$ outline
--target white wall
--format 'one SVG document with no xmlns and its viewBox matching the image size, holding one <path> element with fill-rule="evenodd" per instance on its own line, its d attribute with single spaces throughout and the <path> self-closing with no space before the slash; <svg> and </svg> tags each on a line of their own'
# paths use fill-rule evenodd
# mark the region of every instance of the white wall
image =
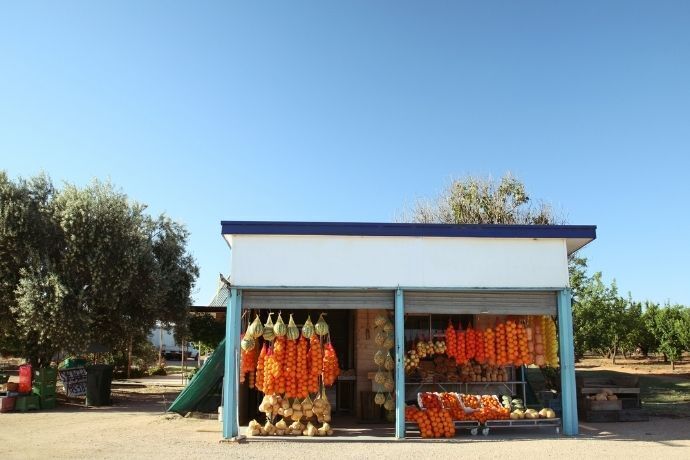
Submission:
<svg viewBox="0 0 690 460">
<path fill-rule="evenodd" d="M 497 287 L 568 287 L 566 241 L 557 239 L 513 239 L 401 237 L 318 236 L 262 235 L 225 235 L 232 248 L 231 273 L 232 283 L 237 286 L 348 287 Z"/>
</svg>

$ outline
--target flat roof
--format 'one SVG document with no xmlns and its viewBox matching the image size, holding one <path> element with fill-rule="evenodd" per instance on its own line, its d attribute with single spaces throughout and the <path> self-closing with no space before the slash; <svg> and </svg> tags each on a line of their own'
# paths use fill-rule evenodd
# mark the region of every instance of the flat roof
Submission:
<svg viewBox="0 0 690 460">
<path fill-rule="evenodd" d="M 531 239 L 550 238 L 567 240 L 568 254 L 578 250 L 596 238 L 596 225 L 521 225 L 473 224 L 379 223 L 345 222 L 299 222 L 277 221 L 221 221 L 222 235 L 303 235 L 348 236 L 407 237 L 447 237 L 470 238 L 514 238 Z"/>
</svg>

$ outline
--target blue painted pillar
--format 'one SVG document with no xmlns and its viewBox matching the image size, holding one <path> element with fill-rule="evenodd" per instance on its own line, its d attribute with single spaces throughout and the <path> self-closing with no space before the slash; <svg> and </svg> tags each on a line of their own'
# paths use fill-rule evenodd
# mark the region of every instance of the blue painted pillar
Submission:
<svg viewBox="0 0 690 460">
<path fill-rule="evenodd" d="M 575 377 L 573 325 L 572 316 L 572 297 L 570 289 L 564 289 L 558 292 L 558 308 L 559 338 L 561 381 L 562 417 L 563 427 L 563 433 L 566 435 L 577 435 L 579 430 L 578 422 L 577 403 L 577 393 Z"/>
<path fill-rule="evenodd" d="M 395 293 L 395 307 L 394 311 L 395 329 L 395 382 L 396 424 L 395 435 L 397 439 L 405 439 L 405 384 L 404 361 L 405 352 L 404 327 L 404 303 L 403 290 L 398 288 Z"/>
<path fill-rule="evenodd" d="M 241 292 L 235 288 L 231 288 L 227 306 L 226 325 L 225 359 L 223 389 L 223 439 L 230 439 L 239 436 L 238 410 L 239 394 L 238 396 L 239 376 L 240 340 L 241 326 L 241 313 L 242 309 Z"/>
</svg>

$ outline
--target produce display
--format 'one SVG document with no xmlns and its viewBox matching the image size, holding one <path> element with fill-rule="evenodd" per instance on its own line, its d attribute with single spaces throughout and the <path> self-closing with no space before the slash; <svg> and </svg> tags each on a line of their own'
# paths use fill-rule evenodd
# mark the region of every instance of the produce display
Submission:
<svg viewBox="0 0 690 460">
<path fill-rule="evenodd" d="M 300 330 L 291 314 L 286 325 L 280 312 L 273 322 L 273 314 L 269 313 L 263 325 L 258 314 L 241 336 L 240 383 L 247 382 L 250 388 L 255 387 L 264 394 L 258 410 L 266 415 L 266 422 L 262 425 L 253 419 L 248 426 L 247 434 L 251 436 L 286 435 L 323 436 L 334 434 L 331 425 L 331 407 L 324 388 L 334 385 L 340 372 L 336 351 L 330 339 L 329 327 L 322 313 L 314 326 L 309 316 Z"/>
<path fill-rule="evenodd" d="M 394 328 L 392 323 L 388 317 L 384 315 L 379 315 L 374 322 L 376 332 L 375 343 L 380 347 L 375 353 L 373 358 L 374 362 L 378 367 L 374 380 L 376 384 L 381 385 L 387 394 L 380 391 L 375 395 L 374 402 L 378 405 L 382 405 L 387 411 L 392 412 L 395 408 L 395 403 L 393 397 L 393 393 L 395 390 L 395 383 L 392 372 L 395 367 L 395 362 L 390 351 L 394 346 L 395 342 L 394 337 Z M 405 365 L 407 368 L 416 357 L 416 353 L 407 357 Z"/>
<path fill-rule="evenodd" d="M 599 401 L 613 400 L 617 400 L 618 399 L 617 395 L 615 395 L 611 389 L 602 389 L 601 391 L 595 394 L 588 396 L 587 395 L 587 399 Z"/>
<path fill-rule="evenodd" d="M 533 330 L 534 340 L 534 362 L 541 367 L 546 366 L 557 367 L 559 363 L 558 356 L 558 342 L 555 321 L 549 316 L 543 316 L 539 317 L 531 317 L 531 325 Z"/>
<path fill-rule="evenodd" d="M 406 406 L 405 411 L 406 420 L 417 423 L 421 436 L 427 438 L 450 437 L 454 435 L 455 430 L 449 427 L 456 421 L 476 421 L 483 426 L 487 421 L 533 419 L 552 419 L 557 416 L 552 409 L 544 408 L 538 411 L 532 408 L 526 409 L 521 399 L 516 398 L 506 395 L 500 397 L 496 395 L 480 395 L 445 392 L 441 393 L 423 392 L 417 395 L 418 406 Z"/>
<path fill-rule="evenodd" d="M 405 409 L 405 416 L 407 420 L 416 422 L 419 428 L 422 438 L 452 438 L 455 434 L 455 427 L 450 410 L 439 408 L 418 409 L 416 406 L 407 406 Z"/>
<path fill-rule="evenodd" d="M 255 388 L 256 373 L 259 355 L 256 346 L 252 346 L 248 351 L 241 347 L 240 366 L 240 383 L 244 383 L 247 378 L 249 388 Z"/>
<path fill-rule="evenodd" d="M 506 367 L 527 365 L 550 366 L 558 366 L 558 342 L 555 321 L 549 316 L 526 316 L 524 317 L 510 317 L 504 321 L 497 321 L 494 326 L 481 329 L 469 326 L 463 331 L 460 324 L 456 330 L 450 320 L 445 331 L 445 339 L 427 339 L 422 336 L 415 341 L 413 348 L 407 351 L 405 358 L 405 370 L 408 375 L 418 373 L 422 381 L 447 382 L 502 382 L 508 380 Z M 446 357 L 449 361 L 438 361 L 440 355 Z M 455 371 L 450 361 L 460 367 Z M 377 341 L 382 343 L 385 337 L 382 335 Z M 433 366 L 425 363 L 432 362 Z M 482 366 L 480 371 L 477 365 Z"/>
</svg>

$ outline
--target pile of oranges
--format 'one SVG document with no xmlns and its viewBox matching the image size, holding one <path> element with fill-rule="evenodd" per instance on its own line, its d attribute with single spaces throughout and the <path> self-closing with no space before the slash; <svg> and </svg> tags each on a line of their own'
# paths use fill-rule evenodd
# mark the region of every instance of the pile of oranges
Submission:
<svg viewBox="0 0 690 460">
<path fill-rule="evenodd" d="M 287 356 L 287 341 L 285 336 L 276 338 L 274 346 L 274 351 L 273 355 L 275 364 L 273 372 L 273 376 L 275 377 L 275 392 L 278 394 L 284 394 L 286 390 L 286 376 L 285 367 Z"/>
<path fill-rule="evenodd" d="M 289 398 L 297 397 L 297 342 L 293 340 L 288 340 L 287 345 L 285 365 L 285 396 Z"/>
<path fill-rule="evenodd" d="M 460 394 L 460 399 L 461 397 L 462 404 L 465 408 L 477 410 L 481 408 L 480 398 L 474 395 L 468 394 Z"/>
<path fill-rule="evenodd" d="M 449 357 L 455 357 L 457 353 L 457 339 L 455 330 L 451 321 L 449 319 L 449 323 L 445 333 L 446 343 L 446 355 Z"/>
<path fill-rule="evenodd" d="M 468 359 L 466 353 L 466 335 L 465 331 L 456 331 L 456 351 L 454 356 L 457 365 L 462 365 L 468 362 Z"/>
<path fill-rule="evenodd" d="M 440 409 L 443 407 L 440 399 L 439 398 L 438 394 L 430 392 L 422 392 L 424 393 L 419 393 L 418 398 L 421 407 L 425 409 Z"/>
<path fill-rule="evenodd" d="M 484 335 L 483 331 L 479 330 L 475 330 L 475 361 L 478 363 L 485 363 L 487 358 L 486 356 L 485 347 Z"/>
<path fill-rule="evenodd" d="M 466 355 L 467 359 L 474 359 L 476 352 L 476 348 L 475 331 L 471 326 L 467 328 L 465 336 L 466 342 L 465 346 L 466 350 Z"/>
<path fill-rule="evenodd" d="M 265 363 L 265 359 L 267 354 L 268 348 L 266 344 L 264 344 L 257 360 L 256 373 L 256 388 L 260 391 L 264 392 L 264 385 L 265 375 L 264 371 Z"/>
<path fill-rule="evenodd" d="M 422 438 L 439 438 L 443 437 L 450 438 L 454 436 L 455 432 L 455 428 L 450 411 L 438 408 L 420 410 L 413 406 L 408 406 L 405 410 L 405 414 L 406 420 L 417 422 Z"/>
<path fill-rule="evenodd" d="M 485 351 L 486 359 L 487 363 L 491 365 L 496 365 L 497 360 L 496 351 L 495 333 L 491 328 L 487 328 L 484 332 Z"/>
<path fill-rule="evenodd" d="M 334 384 L 338 376 L 340 371 L 337 356 L 334 348 L 330 342 L 324 347 L 323 366 L 323 377 L 324 385 L 329 386 Z"/>
<path fill-rule="evenodd" d="M 258 353 L 257 346 L 248 351 L 241 349 L 240 364 L 240 383 L 244 383 L 247 376 L 248 380 L 248 384 L 249 388 L 254 388 L 255 384 L 255 370 L 257 369 Z"/>
<path fill-rule="evenodd" d="M 512 320 L 508 320 L 505 324 L 506 332 L 506 345 L 507 357 L 508 363 L 514 363 L 518 361 L 519 357 L 517 327 L 516 323 Z"/>
<path fill-rule="evenodd" d="M 454 393 L 447 393 L 445 392 L 440 394 L 440 396 L 443 407 L 449 411 L 453 420 L 457 420 L 461 421 L 466 419 L 466 414 L 457 397 Z"/>
<path fill-rule="evenodd" d="M 503 407 L 500 403 L 496 397 L 489 395 L 482 395 L 481 398 L 482 410 L 481 408 L 482 416 L 487 420 L 495 420 L 510 419 L 510 409 Z"/>
<path fill-rule="evenodd" d="M 308 351 L 308 342 L 302 335 L 297 342 L 296 349 L 296 396 L 302 399 L 308 397 L 308 388 L 309 372 L 307 363 Z"/>
<path fill-rule="evenodd" d="M 319 391 L 319 376 L 321 375 L 323 363 L 323 353 L 320 338 L 315 334 L 310 338 L 309 357 L 309 372 L 307 388 L 310 393 L 315 393 Z"/>
</svg>

